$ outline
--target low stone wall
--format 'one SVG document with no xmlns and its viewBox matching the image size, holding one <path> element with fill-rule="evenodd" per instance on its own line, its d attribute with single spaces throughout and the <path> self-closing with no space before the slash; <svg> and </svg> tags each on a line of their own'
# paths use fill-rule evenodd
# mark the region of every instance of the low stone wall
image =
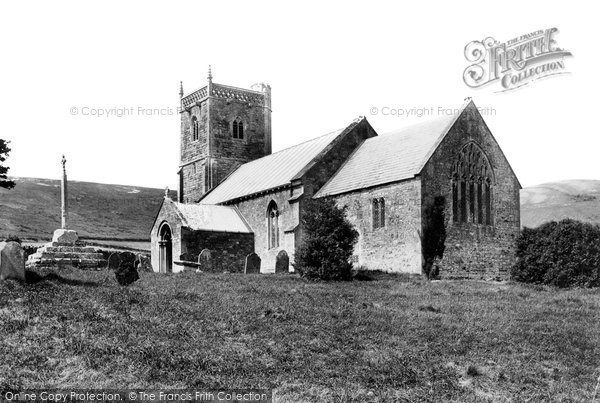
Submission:
<svg viewBox="0 0 600 403">
<path fill-rule="evenodd" d="M 254 235 L 246 233 L 216 232 L 210 231 L 192 231 L 182 227 L 182 244 L 186 246 L 184 253 L 197 257 L 205 248 L 211 251 L 212 271 L 217 272 L 239 272 L 243 274 L 246 256 L 254 252 Z"/>
</svg>

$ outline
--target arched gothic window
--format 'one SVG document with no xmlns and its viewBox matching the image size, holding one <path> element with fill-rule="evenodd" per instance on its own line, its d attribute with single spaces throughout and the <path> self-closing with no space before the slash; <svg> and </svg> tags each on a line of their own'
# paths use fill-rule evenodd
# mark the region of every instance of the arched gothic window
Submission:
<svg viewBox="0 0 600 403">
<path fill-rule="evenodd" d="M 279 228 L 278 221 L 279 213 L 277 205 L 273 200 L 269 204 L 267 211 L 268 240 L 268 245 L 269 249 L 275 248 L 279 246 Z"/>
<path fill-rule="evenodd" d="M 373 211 L 372 215 L 373 223 L 373 229 L 376 229 L 385 227 L 385 202 L 384 198 L 377 198 L 372 200 Z"/>
<path fill-rule="evenodd" d="M 198 122 L 196 116 L 193 116 L 191 120 L 192 132 L 192 141 L 197 141 L 199 138 L 199 129 Z"/>
<path fill-rule="evenodd" d="M 470 142 L 461 149 L 453 166 L 451 189 L 452 193 L 452 206 L 453 222 L 458 223 L 473 223 L 493 226 L 493 210 L 492 206 L 493 180 L 493 172 L 487 158 L 479 146 L 472 142 Z"/>
<path fill-rule="evenodd" d="M 232 134 L 233 138 L 238 139 L 243 139 L 244 137 L 244 129 L 243 122 L 240 117 L 238 117 L 233 121 L 232 128 Z"/>
</svg>

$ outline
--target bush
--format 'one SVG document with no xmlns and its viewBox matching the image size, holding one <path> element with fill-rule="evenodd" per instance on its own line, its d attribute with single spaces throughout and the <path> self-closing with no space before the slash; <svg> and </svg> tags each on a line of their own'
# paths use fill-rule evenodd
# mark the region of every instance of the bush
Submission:
<svg viewBox="0 0 600 403">
<path fill-rule="evenodd" d="M 524 228 L 517 240 L 517 262 L 511 270 L 511 277 L 518 281 L 530 283 L 554 285 L 560 287 L 580 286 L 585 287 L 600 287 L 600 226 L 568 219 L 558 222 L 549 222 L 534 229 Z"/>
<path fill-rule="evenodd" d="M 358 239 L 358 233 L 346 218 L 346 208 L 338 208 L 333 200 L 327 199 L 308 200 L 305 212 L 302 218 L 302 224 L 304 232 L 304 238 L 301 246 L 296 248 L 294 266 L 301 276 L 309 279 L 334 280 L 352 280 L 352 266 L 350 259 L 353 253 L 354 246 Z"/>
</svg>

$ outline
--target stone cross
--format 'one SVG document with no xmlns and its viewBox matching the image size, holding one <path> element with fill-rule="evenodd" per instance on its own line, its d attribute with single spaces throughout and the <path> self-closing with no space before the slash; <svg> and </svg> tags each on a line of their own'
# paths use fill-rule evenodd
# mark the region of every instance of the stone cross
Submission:
<svg viewBox="0 0 600 403">
<path fill-rule="evenodd" d="M 68 197 L 67 184 L 66 163 L 66 159 L 64 154 L 61 161 L 63 169 L 63 173 L 61 183 L 61 229 L 67 229 L 68 213 Z"/>
</svg>

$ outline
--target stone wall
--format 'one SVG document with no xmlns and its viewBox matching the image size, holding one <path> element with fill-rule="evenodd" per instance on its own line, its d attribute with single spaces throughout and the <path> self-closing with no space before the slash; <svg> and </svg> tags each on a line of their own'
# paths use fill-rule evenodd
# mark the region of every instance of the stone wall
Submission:
<svg viewBox="0 0 600 403">
<path fill-rule="evenodd" d="M 211 98 L 210 103 L 210 119 L 212 139 L 211 150 L 211 155 L 216 158 L 233 159 L 246 162 L 265 156 L 265 134 L 264 109 L 262 104 L 253 104 L 234 99 L 230 100 L 215 98 Z M 232 137 L 232 124 L 236 117 L 240 117 L 243 121 L 244 127 L 243 139 L 237 139 Z"/>
<path fill-rule="evenodd" d="M 334 197 L 339 206 L 347 206 L 347 217 L 360 234 L 353 258 L 355 267 L 363 266 L 367 269 L 391 272 L 421 273 L 422 266 L 420 233 L 421 229 L 421 206 L 420 201 L 421 184 L 419 179 L 406 181 L 352 192 Z M 373 229 L 373 201 L 376 197 L 385 199 L 385 227 Z"/>
<path fill-rule="evenodd" d="M 182 253 L 187 253 L 197 257 L 203 249 L 210 249 L 213 265 L 211 272 L 244 272 L 245 257 L 254 251 L 254 235 L 246 233 L 216 232 L 214 231 L 193 231 L 186 228 L 182 228 Z"/>
<path fill-rule="evenodd" d="M 276 257 L 280 250 L 285 250 L 288 254 L 292 263 L 295 250 L 295 231 L 299 223 L 298 202 L 294 200 L 291 204 L 288 200 L 292 195 L 291 189 L 287 188 L 235 203 L 240 212 L 254 233 L 254 251 L 261 259 L 261 273 L 274 273 L 275 269 Z M 279 212 L 279 230 L 280 238 L 279 247 L 269 249 L 268 244 L 268 233 L 267 210 L 271 200 L 277 204 Z"/>
<path fill-rule="evenodd" d="M 299 211 L 300 209 L 299 222 L 302 216 L 303 207 L 318 191 L 341 167 L 355 150 L 368 138 L 378 135 L 365 118 L 361 118 L 348 128 L 326 148 L 318 160 L 302 174 L 303 196 L 300 200 Z M 301 244 L 303 237 L 303 229 L 301 224 L 296 231 L 296 242 Z"/>
<path fill-rule="evenodd" d="M 423 169 L 422 174 L 423 215 L 436 196 L 445 196 L 445 221 L 447 235 L 443 259 L 437 262 L 440 268 L 440 275 L 444 278 L 461 278 L 506 279 L 510 268 L 515 261 L 515 240 L 519 233 L 520 225 L 519 184 L 499 146 L 473 104 L 471 103 L 455 123 Z M 484 151 L 494 172 L 494 182 L 492 186 L 492 211 L 493 225 L 489 226 L 472 222 L 454 223 L 452 217 L 452 192 L 451 175 L 459 150 L 469 142 L 474 142 Z"/>
<path fill-rule="evenodd" d="M 270 153 L 271 147 L 271 140 L 270 133 L 265 133 L 266 129 L 270 131 L 270 110 L 265 108 L 264 103 L 253 103 L 234 98 L 228 99 L 211 97 L 181 113 L 181 142 L 182 190 L 183 196 L 180 200 L 184 202 L 195 202 L 200 199 L 205 192 L 218 185 L 221 181 L 242 164 L 264 156 Z M 244 127 L 243 139 L 232 138 L 232 123 L 238 117 L 242 119 Z M 197 118 L 199 125 L 199 140 L 193 141 L 192 116 Z"/>
<path fill-rule="evenodd" d="M 179 190 L 184 192 L 182 196 L 184 202 L 189 202 L 198 200 L 205 190 L 206 182 L 206 163 L 205 158 L 208 153 L 208 102 L 205 100 L 198 105 L 194 106 L 187 111 L 181 112 L 180 166 L 182 170 L 180 175 L 183 175 L 183 189 Z M 192 116 L 198 120 L 199 130 L 198 140 L 193 141 Z"/>
</svg>

